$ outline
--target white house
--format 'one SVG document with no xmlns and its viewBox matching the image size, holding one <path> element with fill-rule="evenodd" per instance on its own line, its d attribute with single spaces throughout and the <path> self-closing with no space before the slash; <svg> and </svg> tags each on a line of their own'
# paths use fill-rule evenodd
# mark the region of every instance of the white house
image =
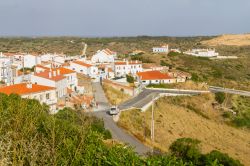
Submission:
<svg viewBox="0 0 250 166">
<path fill-rule="evenodd" d="M 63 54 L 59 54 L 53 53 L 55 54 L 44 54 L 39 57 L 41 57 L 41 61 L 44 62 L 50 62 L 54 64 L 56 66 L 61 66 L 64 62 L 65 64 L 66 57 L 67 56 Z"/>
<path fill-rule="evenodd" d="M 199 57 L 215 57 L 219 55 L 220 54 L 216 52 L 215 49 L 191 49 L 193 50 L 189 50 L 183 53 L 185 54 Z"/>
<path fill-rule="evenodd" d="M 142 64 L 142 62 L 138 61 L 116 61 L 118 62 L 114 62 L 113 69 L 114 72 L 116 77 L 120 77 L 125 76 L 128 74 L 134 75 L 138 72 L 139 72 L 143 71 Z"/>
<path fill-rule="evenodd" d="M 78 84 L 78 80 L 76 71 L 73 71 L 73 70 L 62 67 L 56 68 L 51 68 L 53 69 L 39 65 L 38 64 L 35 68 L 35 72 L 39 73 L 40 72 L 51 71 L 49 70 L 54 71 L 59 71 L 59 73 L 65 77 L 66 77 L 67 81 L 67 87 L 73 91 L 77 90 Z"/>
<path fill-rule="evenodd" d="M 47 71 L 41 72 L 36 72 L 33 76 L 32 74 L 30 79 L 32 83 L 41 85 L 55 87 L 56 89 L 56 95 L 59 99 L 60 98 L 64 97 L 67 93 L 67 78 L 60 73 L 60 70 L 51 70 Z"/>
<path fill-rule="evenodd" d="M 164 45 L 160 47 L 153 47 L 152 49 L 154 54 L 155 53 L 168 53 L 169 51 L 169 46 L 168 45 Z"/>
<path fill-rule="evenodd" d="M 52 87 L 40 85 L 28 83 L 20 83 L 22 84 L 18 84 L 2 87 L 0 89 L 0 93 L 4 93 L 8 95 L 13 94 L 17 94 L 21 96 L 23 98 L 34 99 L 38 100 L 41 104 L 44 103 L 50 106 L 50 109 L 51 113 L 55 112 L 56 110 L 57 99 L 56 95 L 56 91 L 54 87 Z"/>
<path fill-rule="evenodd" d="M 84 74 L 92 78 L 96 78 L 98 74 L 98 68 L 95 66 L 91 64 L 86 63 L 82 61 L 72 61 L 74 62 L 70 62 L 70 69 L 76 71 L 78 73 Z"/>
<path fill-rule="evenodd" d="M 110 63 L 114 62 L 115 59 L 117 55 L 117 53 L 109 50 L 110 49 L 106 49 L 99 51 L 98 50 L 96 54 L 92 56 L 91 61 L 94 63 Z"/>
<path fill-rule="evenodd" d="M 18 76 L 17 75 L 17 67 L 13 65 L 13 64 L 10 58 L 8 57 L 0 56 L 0 81 L 9 85 L 13 83 L 14 77 Z"/>
<path fill-rule="evenodd" d="M 172 77 L 165 73 L 161 73 L 160 71 L 147 71 L 145 72 L 141 72 L 137 73 L 137 80 L 138 80 L 140 84 L 148 85 L 149 84 L 162 84 L 175 83 L 176 81 L 176 79 Z"/>
<path fill-rule="evenodd" d="M 27 68 L 31 68 L 38 64 L 41 64 L 41 57 L 37 55 L 29 54 L 27 54 L 23 56 L 23 66 Z"/>
</svg>

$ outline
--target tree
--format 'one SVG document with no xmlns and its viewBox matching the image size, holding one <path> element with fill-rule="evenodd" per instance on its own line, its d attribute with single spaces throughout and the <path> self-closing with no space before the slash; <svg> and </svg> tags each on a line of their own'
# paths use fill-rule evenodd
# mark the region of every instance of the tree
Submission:
<svg viewBox="0 0 250 166">
<path fill-rule="evenodd" d="M 135 81 L 133 76 L 127 75 L 126 74 L 126 79 L 128 83 L 134 83 L 134 81 Z"/>
</svg>

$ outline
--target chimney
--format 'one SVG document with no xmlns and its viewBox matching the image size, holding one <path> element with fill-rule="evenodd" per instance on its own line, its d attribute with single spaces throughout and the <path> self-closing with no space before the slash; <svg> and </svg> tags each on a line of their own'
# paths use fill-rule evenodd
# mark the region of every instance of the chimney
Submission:
<svg viewBox="0 0 250 166">
<path fill-rule="evenodd" d="M 57 73 L 55 69 L 53 72 L 53 76 L 56 76 L 56 72 Z"/>
<path fill-rule="evenodd" d="M 26 86 L 29 90 L 30 89 L 32 88 L 32 83 L 27 83 Z"/>
<path fill-rule="evenodd" d="M 57 69 L 57 75 L 60 75 L 60 71 L 61 70 Z"/>
<path fill-rule="evenodd" d="M 50 70 L 49 74 L 49 78 L 52 78 L 52 72 Z"/>
</svg>

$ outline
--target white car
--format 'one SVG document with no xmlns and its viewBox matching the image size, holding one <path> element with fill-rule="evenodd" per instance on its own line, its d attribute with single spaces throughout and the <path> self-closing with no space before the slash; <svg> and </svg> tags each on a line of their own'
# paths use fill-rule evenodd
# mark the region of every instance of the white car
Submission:
<svg viewBox="0 0 250 166">
<path fill-rule="evenodd" d="M 119 110 L 116 106 L 112 106 L 110 109 L 109 114 L 112 115 L 117 115 L 119 112 Z"/>
</svg>

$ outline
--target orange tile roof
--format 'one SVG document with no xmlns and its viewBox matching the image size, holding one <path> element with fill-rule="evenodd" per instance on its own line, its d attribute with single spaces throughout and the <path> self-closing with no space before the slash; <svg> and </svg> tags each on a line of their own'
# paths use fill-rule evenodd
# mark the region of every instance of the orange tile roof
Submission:
<svg viewBox="0 0 250 166">
<path fill-rule="evenodd" d="M 48 71 L 50 70 L 47 71 L 46 69 L 46 71 L 38 73 L 36 73 L 33 75 L 40 77 L 54 81 L 56 81 L 56 82 L 61 80 L 65 78 L 60 72 L 60 75 L 58 75 L 57 72 L 55 76 L 54 74 L 55 69 L 54 71 Z M 51 77 L 49 77 L 49 73 L 51 72 Z"/>
<path fill-rule="evenodd" d="M 128 61 L 129 66 L 130 65 L 133 65 L 138 64 L 138 65 L 143 63 L 140 61 Z M 115 65 L 125 65 L 128 63 L 125 61 L 121 61 L 119 62 L 115 62 Z"/>
<path fill-rule="evenodd" d="M 68 74 L 75 73 L 75 71 L 73 71 L 73 70 L 62 67 L 56 68 L 52 68 L 51 70 L 51 68 L 40 65 L 36 65 L 36 67 L 44 69 L 46 71 L 51 71 L 49 70 L 54 71 L 55 71 L 59 70 L 60 72 L 60 74 L 65 75 L 63 74 Z"/>
<path fill-rule="evenodd" d="M 55 69 L 56 71 L 57 69 L 60 70 L 60 74 L 64 74 L 62 75 L 66 74 L 77 73 L 73 70 L 62 67 Z"/>
<path fill-rule="evenodd" d="M 22 84 L 18 84 L 2 87 L 0 89 L 0 93 L 4 93 L 8 95 L 13 93 L 14 94 L 22 95 L 36 93 L 46 91 L 54 90 L 56 88 L 41 85 L 33 84 L 32 83 L 32 88 L 28 88 L 27 85 L 27 83 L 20 83 Z"/>
<path fill-rule="evenodd" d="M 92 66 L 92 65 L 85 63 L 81 61 L 73 61 L 73 63 L 83 66 L 88 67 L 88 68 Z"/>
<path fill-rule="evenodd" d="M 162 73 L 159 71 L 147 71 L 145 72 L 138 72 L 137 74 L 140 78 L 142 80 L 161 80 L 168 79 L 172 79 L 172 77 L 171 77 L 167 74 Z"/>
</svg>

